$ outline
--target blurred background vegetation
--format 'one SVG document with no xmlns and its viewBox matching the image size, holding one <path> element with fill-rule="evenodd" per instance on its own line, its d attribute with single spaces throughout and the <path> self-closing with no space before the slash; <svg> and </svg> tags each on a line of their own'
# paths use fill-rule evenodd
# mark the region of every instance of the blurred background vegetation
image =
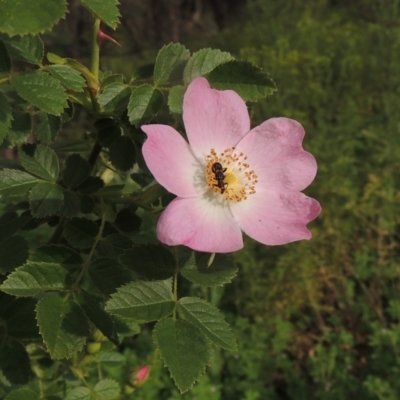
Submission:
<svg viewBox="0 0 400 400">
<path fill-rule="evenodd" d="M 249 60 L 264 68 L 277 83 L 278 92 L 266 100 L 251 106 L 254 126 L 275 115 L 297 119 L 306 129 L 305 148 L 314 154 L 319 166 L 318 176 L 306 193 L 319 200 L 323 208 L 321 216 L 310 224 L 313 240 L 272 248 L 247 240 L 245 249 L 235 254 L 241 274 L 222 291 L 206 292 L 206 296 L 220 305 L 236 333 L 240 349 L 237 354 L 223 352 L 217 353 L 209 372 L 191 392 L 180 396 L 153 351 L 151 337 L 146 331 L 121 350 L 130 364 L 154 364 L 148 382 L 135 392 L 135 400 L 176 399 L 312 400 L 363 399 L 398 400 L 400 396 L 400 296 L 399 291 L 400 257 L 399 238 L 400 162 L 400 3 L 393 0 L 121 0 L 122 25 L 116 32 L 108 31 L 122 46 L 105 45 L 102 60 L 104 69 L 123 72 L 128 79 L 136 67 L 151 62 L 161 46 L 172 41 L 179 41 L 193 51 L 205 47 L 215 47 L 232 53 L 235 57 Z M 72 56 L 85 63 L 88 59 L 88 34 L 86 16 L 76 1 L 71 0 L 69 16 L 44 40 L 51 50 L 62 56 Z M 119 372 L 111 369 L 110 374 L 118 376 Z"/>
</svg>

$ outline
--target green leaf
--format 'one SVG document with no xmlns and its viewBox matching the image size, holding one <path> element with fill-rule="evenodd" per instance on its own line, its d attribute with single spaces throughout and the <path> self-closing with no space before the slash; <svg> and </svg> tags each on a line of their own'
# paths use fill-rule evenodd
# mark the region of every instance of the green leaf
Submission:
<svg viewBox="0 0 400 400">
<path fill-rule="evenodd" d="M 118 125 L 112 124 L 111 125 L 103 127 L 100 130 L 98 127 L 98 132 L 97 137 L 100 144 L 104 147 L 105 147 L 109 148 L 115 140 L 121 137 L 121 129 Z"/>
<path fill-rule="evenodd" d="M 131 92 L 131 88 L 122 84 L 116 83 L 112 83 L 104 88 L 98 98 L 98 102 L 103 112 L 111 114 L 119 113 L 123 109 L 125 109 L 128 103 Z"/>
<path fill-rule="evenodd" d="M 8 212 L 0 216 L 0 240 L 7 238 L 15 233 L 20 229 L 30 220 L 30 216 L 24 215 L 19 216 L 16 212 Z"/>
<path fill-rule="evenodd" d="M 53 77 L 60 81 L 62 85 L 76 92 L 82 92 L 84 88 L 82 87 L 86 85 L 86 81 L 78 71 L 67 65 L 51 65 L 46 68 L 49 70 Z"/>
<path fill-rule="evenodd" d="M 83 386 L 79 387 L 76 387 L 69 391 L 65 399 L 66 400 L 92 400 L 93 398 L 91 394 L 91 391 L 86 387 L 81 387 Z"/>
<path fill-rule="evenodd" d="M 206 365 L 209 365 L 212 353 L 210 344 L 198 328 L 189 322 L 181 320 L 174 320 L 169 317 L 158 322 L 155 327 L 153 332 L 153 336 L 162 358 L 177 386 L 182 393 L 190 389 L 194 383 L 205 371 Z"/>
<path fill-rule="evenodd" d="M 131 273 L 124 267 L 119 264 L 116 259 L 103 257 L 105 258 L 99 258 L 93 261 L 91 265 L 89 270 L 89 274 L 95 284 L 104 294 L 109 295 L 115 292 L 117 288 L 131 281 Z"/>
<path fill-rule="evenodd" d="M 96 16 L 101 19 L 104 23 L 108 25 L 112 28 L 116 28 L 118 24 L 120 15 L 118 8 L 118 0 L 80 0 L 82 4 L 86 7 Z"/>
<path fill-rule="evenodd" d="M 119 384 L 115 381 L 111 379 L 102 379 L 96 384 L 94 388 L 94 392 L 96 393 L 96 399 L 101 400 L 114 400 L 118 398 L 119 398 L 120 393 L 120 389 Z"/>
<path fill-rule="evenodd" d="M 171 113 L 182 114 L 183 112 L 183 101 L 184 95 L 186 91 L 186 87 L 179 85 L 171 88 L 169 95 L 168 101 L 168 105 Z"/>
<path fill-rule="evenodd" d="M 171 252 L 161 245 L 148 244 L 146 245 L 139 245 L 124 252 L 119 258 L 121 264 L 137 273 L 145 279 L 154 280 L 164 280 L 173 276 L 175 269 L 175 261 Z"/>
<path fill-rule="evenodd" d="M 89 176 L 77 189 L 78 191 L 82 193 L 89 194 L 94 193 L 103 188 L 104 186 L 104 181 L 99 177 L 95 177 Z"/>
<path fill-rule="evenodd" d="M 85 181 L 89 176 L 91 171 L 91 167 L 89 163 L 78 154 L 71 154 L 67 159 L 65 163 L 65 168 L 63 172 L 63 183 L 69 188 L 75 188 Z"/>
<path fill-rule="evenodd" d="M 139 231 L 141 224 L 142 220 L 138 215 L 127 208 L 125 208 L 120 210 L 117 214 L 115 221 L 115 225 L 117 229 L 125 233 L 130 233 Z"/>
<path fill-rule="evenodd" d="M 237 275 L 237 268 L 233 261 L 228 256 L 221 254 L 216 255 L 211 265 L 209 267 L 208 265 L 210 258 L 210 254 L 206 253 L 192 253 L 191 257 L 186 262 L 181 271 L 182 276 L 194 283 L 204 286 L 220 286 L 231 281 Z"/>
<path fill-rule="evenodd" d="M 10 236 L 0 241 L 0 273 L 4 274 L 4 273 L 13 271 L 16 268 L 20 266 L 25 263 L 29 256 L 29 247 L 28 243 L 24 237 L 20 236 Z"/>
<path fill-rule="evenodd" d="M 28 388 L 19 388 L 8 394 L 5 400 L 40 400 L 39 394 Z"/>
<path fill-rule="evenodd" d="M 81 265 L 82 261 L 82 257 L 78 253 L 71 249 L 61 245 L 57 245 L 51 244 L 38 247 L 35 251 L 29 258 L 29 262 L 43 263 L 58 264 L 67 269 Z"/>
<path fill-rule="evenodd" d="M 8 134 L 9 130 L 11 126 L 12 118 L 11 108 L 5 95 L 1 92 L 0 93 L 0 144 L 1 144 Z"/>
<path fill-rule="evenodd" d="M 8 380 L 10 382 L 13 384 L 26 384 L 28 381 L 32 373 L 31 372 L 30 362 L 28 354 L 24 346 L 18 341 L 13 340 L 2 343 L 2 347 L 0 349 L 0 369 Z"/>
<path fill-rule="evenodd" d="M 95 222 L 84 218 L 73 218 L 66 223 L 64 230 L 65 237 L 70 244 L 74 247 L 79 249 L 83 249 L 91 247 L 94 243 L 96 237 L 98 233 L 99 229 Z"/>
<path fill-rule="evenodd" d="M 132 248 L 133 242 L 125 235 L 117 233 L 118 234 L 112 234 L 102 239 L 99 243 L 96 249 L 99 256 L 104 257 L 108 257 L 117 259 L 125 250 Z"/>
<path fill-rule="evenodd" d="M 29 190 L 39 182 L 39 179 L 29 174 L 22 171 L 10 169 L 5 169 L 0 172 L 0 195 L 4 196 L 9 195 L 13 195 L 17 196 L 26 194 Z"/>
<path fill-rule="evenodd" d="M 113 343 L 118 346 L 119 342 L 117 334 L 115 328 L 113 320 L 111 318 L 104 310 L 101 306 L 101 301 L 97 298 L 83 291 L 81 295 L 75 295 L 75 299 L 80 306 L 84 311 L 89 320 Z"/>
<path fill-rule="evenodd" d="M 88 323 L 85 315 L 79 306 L 71 301 L 66 300 L 58 297 L 46 297 L 39 301 L 36 309 L 37 313 L 37 319 L 40 332 L 50 354 L 53 359 L 70 358 L 82 349 L 86 341 L 86 337 L 89 332 Z"/>
<path fill-rule="evenodd" d="M 51 263 L 35 262 L 29 261 L 28 263 L 18 268 L 13 272 L 11 273 L 0 287 L 0 289 L 6 293 L 16 296 L 31 296 L 45 291 L 54 290 L 66 290 L 68 285 L 67 278 L 69 272 L 57 263 Z"/>
<path fill-rule="evenodd" d="M 136 151 L 135 146 L 131 138 L 127 136 L 122 136 L 115 140 L 110 147 L 109 152 L 109 159 L 114 166 L 118 169 L 122 171 L 127 171 L 132 168 L 136 160 Z"/>
<path fill-rule="evenodd" d="M 5 43 L 11 55 L 26 62 L 38 65 L 42 62 L 44 51 L 44 45 L 40 37 L 40 36 L 27 35 L 22 37 L 16 37 L 6 40 Z"/>
<path fill-rule="evenodd" d="M 129 318 L 139 321 L 148 322 L 161 319 L 171 314 L 175 307 L 175 303 L 172 295 L 171 288 L 163 281 L 157 281 L 151 282 L 139 281 L 137 282 L 132 282 L 120 288 L 116 292 L 107 303 L 105 310 L 114 315 Z"/>
<path fill-rule="evenodd" d="M 8 140 L 12 146 L 21 144 L 27 141 L 27 139 L 31 133 L 31 127 L 32 123 L 30 114 L 26 112 L 14 111 L 12 113 L 12 121 L 11 128 L 8 134 Z"/>
<path fill-rule="evenodd" d="M 213 70 L 219 65 L 227 62 L 233 60 L 233 58 L 231 54 L 227 52 L 223 52 L 218 49 L 214 49 L 206 48 L 195 52 L 189 60 L 185 68 L 184 73 L 184 81 L 186 85 L 198 77 L 204 76 L 209 73 Z"/>
<path fill-rule="evenodd" d="M 234 60 L 225 63 L 218 66 L 209 74 L 207 78 L 213 88 L 220 89 L 231 89 L 235 91 L 246 101 L 254 101 L 272 94 L 277 90 L 274 81 L 269 78 L 268 74 L 262 71 L 262 69 L 247 61 L 239 60 Z"/>
<path fill-rule="evenodd" d="M 40 145 L 32 144 L 24 144 L 19 150 L 19 156 L 22 166 L 30 173 L 46 180 L 53 181 L 57 180 L 59 172 L 59 165 L 56 153 L 49 147 L 39 144 Z"/>
<path fill-rule="evenodd" d="M 30 206 L 33 216 L 37 218 L 43 218 L 52 215 L 56 214 L 57 212 L 63 204 L 63 193 L 61 187 L 55 183 L 42 181 L 38 183 L 32 189 L 29 196 Z"/>
<path fill-rule="evenodd" d="M 131 94 L 128 106 L 128 115 L 130 123 L 134 125 L 138 126 L 150 120 L 156 115 L 163 104 L 163 96 L 162 92 L 158 89 L 153 88 L 151 85 L 145 84 L 135 89 Z"/>
<path fill-rule="evenodd" d="M 36 106 L 40 109 L 50 114 L 58 115 L 62 114 L 63 110 L 68 107 L 67 100 L 67 95 L 60 82 L 47 73 L 40 70 L 37 70 L 32 72 L 24 73 L 14 76 L 11 81 L 18 93 L 22 98 Z"/>
<path fill-rule="evenodd" d="M 50 2 L 47 0 L 35 0 L 34 2 L 27 0 L 23 1 L 7 0 L 0 1 L 0 14 L 2 17 L 0 20 L 0 31 L 9 34 L 10 36 L 32 34 L 36 34 L 50 29 L 59 19 L 63 18 L 67 10 L 67 5 L 65 0 L 53 0 Z"/>
<path fill-rule="evenodd" d="M 16 298 L 0 291 L 0 317 L 3 322 L 0 328 L 0 335 L 6 335 L 15 339 L 24 341 L 40 339 L 39 331 L 36 323 L 35 314 L 36 299 L 28 297 L 24 298 Z"/>
<path fill-rule="evenodd" d="M 104 88 L 105 87 L 113 83 L 118 83 L 123 84 L 124 82 L 124 76 L 121 74 L 112 74 L 107 76 L 101 81 L 101 83 L 100 87 L 102 91 Z"/>
<path fill-rule="evenodd" d="M 62 188 L 63 195 L 64 201 L 63 199 L 63 204 L 61 208 L 58 213 L 58 215 L 64 217 L 68 218 L 75 217 L 80 213 L 81 209 L 81 200 L 80 198 L 75 192 L 63 189 Z"/>
<path fill-rule="evenodd" d="M 11 60 L 6 47 L 3 41 L 1 39 L 0 41 L 0 73 L 9 73 L 11 70 Z"/>
<path fill-rule="evenodd" d="M 191 53 L 182 45 L 178 43 L 171 43 L 164 46 L 159 52 L 157 56 L 154 71 L 154 80 L 157 85 L 160 85 L 169 81 L 170 77 L 174 70 L 176 68 L 188 59 Z"/>
<path fill-rule="evenodd" d="M 44 113 L 40 113 L 37 118 L 35 127 L 35 131 L 37 138 L 41 143 L 46 144 L 51 142 L 56 139 L 57 136 L 61 129 L 61 118 L 53 115 Z"/>
<path fill-rule="evenodd" d="M 184 297 L 179 300 L 178 307 L 178 311 L 182 314 L 184 318 L 192 323 L 202 330 L 209 340 L 216 345 L 228 350 L 235 351 L 237 350 L 236 342 L 229 325 L 225 320 L 218 308 L 207 302 L 198 298 L 190 297 Z"/>
<path fill-rule="evenodd" d="M 134 71 L 132 75 L 132 81 L 137 81 L 149 79 L 153 77 L 154 71 L 155 63 L 149 63 L 151 64 L 146 64 L 139 67 L 135 70 Z"/>
</svg>

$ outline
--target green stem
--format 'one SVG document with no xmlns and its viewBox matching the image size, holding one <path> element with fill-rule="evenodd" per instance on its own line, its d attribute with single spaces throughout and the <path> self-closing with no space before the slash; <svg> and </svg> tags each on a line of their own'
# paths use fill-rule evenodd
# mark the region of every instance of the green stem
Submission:
<svg viewBox="0 0 400 400">
<path fill-rule="evenodd" d="M 62 237 L 65 223 L 66 222 L 66 218 L 62 217 L 64 218 L 61 218 L 56 228 L 48 242 L 48 244 L 58 244 Z"/>
<path fill-rule="evenodd" d="M 10 81 L 10 78 L 8 77 L 6 78 L 4 78 L 0 79 L 0 84 L 2 84 Z"/>
<path fill-rule="evenodd" d="M 91 56 L 90 69 L 93 75 L 98 79 L 99 75 L 99 65 L 100 51 L 100 47 L 98 42 L 97 39 L 100 28 L 100 22 L 101 22 L 99 18 L 94 18 L 93 23 L 92 29 L 91 44 Z"/>
</svg>

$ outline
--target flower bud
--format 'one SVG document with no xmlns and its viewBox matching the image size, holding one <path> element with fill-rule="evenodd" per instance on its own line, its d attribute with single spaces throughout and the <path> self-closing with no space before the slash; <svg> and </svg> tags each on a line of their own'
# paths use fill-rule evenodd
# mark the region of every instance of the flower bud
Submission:
<svg viewBox="0 0 400 400">
<path fill-rule="evenodd" d="M 138 387 L 142 386 L 145 383 L 149 376 L 150 372 L 150 368 L 148 365 L 144 365 L 137 368 L 131 373 L 130 378 L 130 382 L 133 386 Z"/>
</svg>

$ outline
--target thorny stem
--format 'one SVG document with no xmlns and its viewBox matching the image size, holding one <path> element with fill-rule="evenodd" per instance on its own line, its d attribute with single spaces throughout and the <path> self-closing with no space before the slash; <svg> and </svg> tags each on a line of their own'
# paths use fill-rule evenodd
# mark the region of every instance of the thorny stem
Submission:
<svg viewBox="0 0 400 400">
<path fill-rule="evenodd" d="M 90 69 L 93 75 L 97 78 L 99 77 L 99 65 L 100 51 L 100 47 L 98 42 L 97 39 L 100 28 L 100 22 L 101 22 L 99 18 L 94 18 L 92 29 L 91 44 L 91 56 Z"/>
<path fill-rule="evenodd" d="M 175 303 L 179 302 L 178 301 L 178 283 L 179 263 L 179 258 L 178 249 L 175 245 L 174 249 L 176 264 L 176 266 L 173 281 L 173 294 Z M 173 316 L 174 322 L 176 319 L 176 307 L 173 312 Z"/>
</svg>

